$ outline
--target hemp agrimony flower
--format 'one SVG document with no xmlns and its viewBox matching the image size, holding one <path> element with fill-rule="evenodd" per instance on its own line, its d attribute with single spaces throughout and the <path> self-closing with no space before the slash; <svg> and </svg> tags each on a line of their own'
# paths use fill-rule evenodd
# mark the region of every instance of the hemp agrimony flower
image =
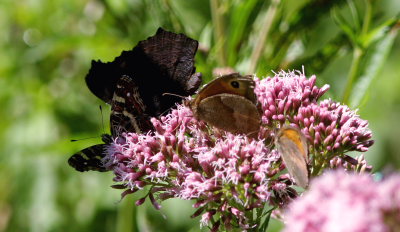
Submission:
<svg viewBox="0 0 400 232">
<path fill-rule="evenodd" d="M 318 99 L 330 88 L 326 85 L 319 89 L 315 84 L 317 77 L 306 78 L 302 72 L 281 72 L 272 77 L 262 79 L 254 78 L 256 85 L 255 90 L 262 113 L 262 122 L 258 136 L 250 138 L 243 135 L 235 135 L 215 128 L 195 119 L 191 110 L 185 105 L 180 105 L 169 114 L 157 119 L 151 119 L 155 130 L 147 134 L 123 133 L 109 145 L 103 163 L 115 173 L 114 181 L 119 183 L 116 187 L 126 189 L 123 195 L 129 194 L 148 187 L 148 196 L 156 209 L 161 208 L 159 201 L 171 198 L 178 198 L 195 201 L 193 207 L 197 209 L 192 217 L 201 216 L 201 226 L 210 226 L 212 231 L 240 228 L 244 230 L 254 230 L 262 226 L 266 217 L 275 208 L 282 208 L 298 196 L 297 188 L 293 188 L 293 181 L 285 171 L 285 166 L 273 142 L 276 134 L 281 127 L 286 124 L 299 128 L 306 137 L 309 150 L 311 174 L 315 176 L 320 174 L 325 169 L 338 167 L 341 163 L 336 159 L 344 159 L 346 151 L 359 151 L 364 152 L 373 144 L 367 121 L 361 119 L 346 106 L 327 100 L 318 103 Z M 362 158 L 363 163 L 352 165 L 368 167 Z M 137 202 L 138 206 L 144 202 L 144 198 Z"/>
<path fill-rule="evenodd" d="M 342 170 L 338 170 L 327 173 L 315 179 L 310 188 L 304 195 L 298 198 L 289 206 L 285 216 L 286 232 L 303 232 L 316 231 L 333 232 L 356 231 L 371 232 L 400 231 L 400 175 L 396 175 L 390 176 L 379 182 L 374 181 L 371 175 L 365 174 L 350 174 Z"/>
</svg>

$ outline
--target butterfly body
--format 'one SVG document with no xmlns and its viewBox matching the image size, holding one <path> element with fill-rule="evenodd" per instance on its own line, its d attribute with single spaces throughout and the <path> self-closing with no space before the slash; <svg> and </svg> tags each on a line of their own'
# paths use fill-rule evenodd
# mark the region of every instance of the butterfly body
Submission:
<svg viewBox="0 0 400 232">
<path fill-rule="evenodd" d="M 255 135 L 257 134 L 261 123 L 261 116 L 257 104 L 257 99 L 254 90 L 255 83 L 250 76 L 242 76 L 237 73 L 233 73 L 218 78 L 207 85 L 201 90 L 199 92 L 197 96 L 190 104 L 192 110 L 194 115 L 197 119 L 202 120 L 213 126 L 229 132 L 238 134 Z"/>
<path fill-rule="evenodd" d="M 305 137 L 300 130 L 294 127 L 290 126 L 283 126 L 279 131 L 275 139 L 275 143 L 278 150 L 289 173 L 293 178 L 295 180 L 296 184 L 303 188 L 307 188 L 309 181 L 308 164 L 308 152 L 307 141 Z"/>
</svg>

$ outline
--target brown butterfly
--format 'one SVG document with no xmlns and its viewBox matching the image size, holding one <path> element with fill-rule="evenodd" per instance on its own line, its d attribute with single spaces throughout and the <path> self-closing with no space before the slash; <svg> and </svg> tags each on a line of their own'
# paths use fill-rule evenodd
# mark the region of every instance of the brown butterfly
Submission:
<svg viewBox="0 0 400 232">
<path fill-rule="evenodd" d="M 295 180 L 296 184 L 303 188 L 307 188 L 309 181 L 309 176 L 307 162 L 308 164 L 308 150 L 306 138 L 300 130 L 292 126 L 284 125 L 279 131 L 275 139 L 275 144 L 291 177 Z"/>
<path fill-rule="evenodd" d="M 190 104 L 192 110 L 194 115 L 198 120 L 202 120 L 215 127 L 236 134 L 257 135 L 261 124 L 261 117 L 260 112 L 257 106 L 258 101 L 254 91 L 255 84 L 251 76 L 242 76 L 237 73 L 232 73 L 218 78 L 208 84 L 200 90 L 197 96 Z"/>
</svg>

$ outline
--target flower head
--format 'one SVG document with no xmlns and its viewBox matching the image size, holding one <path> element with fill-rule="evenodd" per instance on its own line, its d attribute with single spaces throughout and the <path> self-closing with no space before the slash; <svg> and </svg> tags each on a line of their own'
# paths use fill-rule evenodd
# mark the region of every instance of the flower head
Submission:
<svg viewBox="0 0 400 232">
<path fill-rule="evenodd" d="M 353 231 L 373 232 L 386 231 L 398 231 L 400 227 L 400 175 L 394 175 L 381 182 L 375 182 L 371 176 L 366 174 L 350 174 L 340 170 L 327 173 L 327 174 L 318 178 L 313 182 L 309 191 L 292 203 L 286 213 L 286 226 L 285 231 L 289 232 L 316 231 L 336 232 Z"/>
<path fill-rule="evenodd" d="M 258 98 L 262 112 L 262 124 L 257 138 L 249 138 L 244 135 L 236 135 L 216 129 L 202 121 L 196 120 L 190 108 L 184 104 L 179 106 L 169 114 L 158 119 L 151 119 L 155 130 L 147 134 L 124 133 L 109 146 L 104 162 L 108 168 L 113 170 L 115 174 L 114 181 L 127 188 L 124 195 L 134 192 L 147 186 L 152 187 L 148 195 L 156 209 L 161 208 L 157 201 L 174 197 L 194 201 L 193 207 L 198 209 L 192 216 L 201 216 L 202 226 L 212 223 L 212 230 L 235 228 L 249 229 L 255 227 L 262 219 L 258 217 L 254 218 L 256 210 L 261 210 L 267 205 L 274 207 L 283 207 L 298 195 L 290 176 L 282 172 L 285 167 L 273 142 L 275 134 L 282 125 L 291 124 L 301 129 L 307 138 L 315 161 L 320 161 L 318 169 L 329 166 L 332 159 L 350 150 L 363 151 L 372 144 L 366 121 L 361 120 L 354 112 L 345 107 L 331 101 L 325 101 L 319 105 L 317 101 L 328 89 L 327 85 L 321 88 L 315 86 L 316 77 L 306 78 L 304 74 L 293 72 L 281 72 L 271 78 L 259 79 L 255 78 L 256 85 L 255 92 Z M 328 132 L 332 132 L 331 139 Z M 317 166 L 315 162 L 311 165 Z"/>
<path fill-rule="evenodd" d="M 285 72 L 281 71 L 272 78 L 265 78 L 261 80 L 256 79 L 257 86 L 256 84 L 255 92 L 261 105 L 263 112 L 263 125 L 272 128 L 277 127 L 277 122 L 282 124 L 292 116 L 297 114 L 298 110 L 301 106 L 306 106 L 312 103 L 316 103 L 319 98 L 329 89 L 329 85 L 325 85 L 321 88 L 315 87 L 316 76 L 312 76 L 308 80 L 303 73 L 293 71 L 291 72 Z"/>
<path fill-rule="evenodd" d="M 152 193 L 158 193 L 160 198 L 173 197 L 196 201 L 194 207 L 206 212 L 202 216 L 202 224 L 207 224 L 212 216 L 218 213 L 225 223 L 234 223 L 246 227 L 249 223 L 246 217 L 246 212 L 262 207 L 264 203 L 270 201 L 272 193 L 271 179 L 282 169 L 278 162 L 280 158 L 276 151 L 272 151 L 264 144 L 263 140 L 256 140 L 240 135 L 227 134 L 223 135 L 210 133 L 208 128 L 203 123 L 196 120 L 192 115 L 190 109 L 184 106 L 179 106 L 172 113 L 158 120 L 152 120 L 156 130 L 153 134 L 140 135 L 133 133 L 124 134 L 125 144 L 114 143 L 108 148 L 109 155 L 105 161 L 116 174 L 115 181 L 124 183 L 131 190 L 141 188 L 145 185 L 163 186 L 159 188 L 153 188 Z M 284 185 L 276 192 L 285 192 L 289 185 Z"/>
<path fill-rule="evenodd" d="M 301 129 L 307 139 L 309 147 L 309 154 L 312 166 L 311 174 L 316 175 L 321 173 L 324 167 L 328 167 L 331 160 L 338 156 L 343 157 L 346 152 L 353 151 L 366 152 L 371 145 L 373 145 L 372 134 L 368 127 L 368 121 L 362 119 L 357 115 L 356 111 L 351 110 L 348 106 L 335 102 L 329 99 L 318 103 L 317 100 L 329 89 L 329 85 L 325 85 L 321 88 L 315 87 L 316 77 L 314 76 L 307 79 L 303 73 L 295 72 L 284 72 L 282 71 L 272 78 L 267 78 L 260 80 L 256 80 L 257 85 L 255 91 L 258 97 L 263 113 L 262 119 L 263 125 L 260 131 L 260 137 L 271 144 L 276 134 L 277 128 L 284 124 L 291 124 Z"/>
</svg>

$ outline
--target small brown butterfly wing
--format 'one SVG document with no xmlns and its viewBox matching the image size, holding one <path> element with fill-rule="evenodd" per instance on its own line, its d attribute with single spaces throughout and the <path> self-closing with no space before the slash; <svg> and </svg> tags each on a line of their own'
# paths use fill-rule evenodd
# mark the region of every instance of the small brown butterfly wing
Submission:
<svg viewBox="0 0 400 232">
<path fill-rule="evenodd" d="M 257 98 L 254 92 L 255 84 L 251 76 L 242 76 L 237 73 L 233 73 L 217 78 L 201 89 L 197 96 L 190 104 L 190 106 L 196 118 L 216 127 L 229 132 L 256 136 L 258 133 L 261 122 L 261 118 L 259 110 L 257 107 Z"/>
<path fill-rule="evenodd" d="M 259 130 L 261 119 L 258 109 L 254 103 L 244 97 L 232 94 L 219 94 L 203 99 L 197 106 L 194 111 L 196 117 L 216 127 L 229 132 L 250 135 L 255 135 Z"/>
<path fill-rule="evenodd" d="M 294 127 L 290 126 L 283 126 L 277 135 L 275 142 L 277 148 L 284 162 L 289 173 L 293 178 L 295 180 L 296 184 L 303 188 L 307 188 L 309 181 L 309 177 L 307 164 L 307 160 L 308 152 L 306 139 L 300 130 Z"/>
<path fill-rule="evenodd" d="M 232 73 L 227 75 L 220 77 L 209 83 L 200 90 L 193 104 L 199 104 L 203 99 L 219 94 L 225 93 L 232 94 L 244 97 L 251 101 L 253 104 L 257 104 L 257 98 L 254 93 L 255 83 L 251 77 L 252 76 L 242 76 L 237 73 Z M 234 88 L 233 84 L 238 84 Z"/>
</svg>

